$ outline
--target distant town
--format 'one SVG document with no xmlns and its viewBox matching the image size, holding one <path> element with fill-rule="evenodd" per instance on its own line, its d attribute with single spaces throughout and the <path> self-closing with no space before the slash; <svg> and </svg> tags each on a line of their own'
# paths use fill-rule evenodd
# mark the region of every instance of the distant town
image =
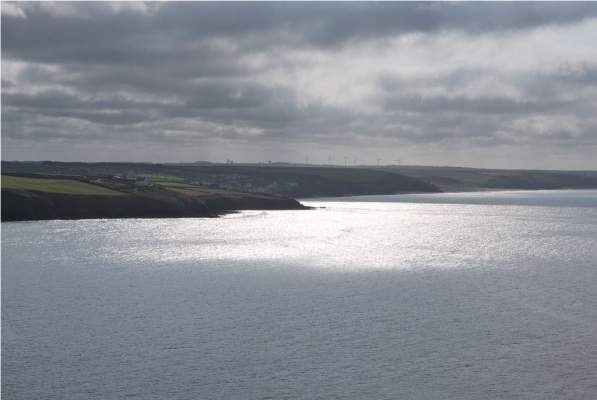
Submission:
<svg viewBox="0 0 597 400">
<path fill-rule="evenodd" d="M 166 179 L 204 187 L 251 193 L 265 193 L 295 197 L 333 196 L 367 194 L 387 194 L 417 192 L 466 191 L 514 189 L 572 189 L 597 188 L 597 171 L 557 171 L 486 169 L 397 165 L 363 166 L 351 166 L 300 164 L 270 162 L 250 164 L 234 163 L 231 159 L 223 163 L 213 163 L 202 161 L 191 163 L 143 163 L 109 162 L 91 163 L 73 162 L 37 161 L 30 162 L 2 161 L 2 174 L 32 174 L 91 177 L 114 177 L 134 180 L 139 179 L 138 186 L 149 185 L 148 176 L 160 176 Z"/>
</svg>

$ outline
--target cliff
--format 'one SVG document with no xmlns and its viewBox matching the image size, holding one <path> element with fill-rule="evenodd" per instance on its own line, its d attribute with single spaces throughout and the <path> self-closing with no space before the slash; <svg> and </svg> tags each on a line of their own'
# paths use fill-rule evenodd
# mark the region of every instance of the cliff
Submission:
<svg viewBox="0 0 597 400">
<path fill-rule="evenodd" d="M 22 181 L 29 178 L 3 176 L 1 196 L 2 204 L 2 221 L 14 221 L 60 219 L 117 218 L 167 218 L 190 217 L 214 217 L 229 212 L 249 209 L 270 210 L 293 209 L 307 209 L 295 199 L 270 195 L 206 189 L 198 186 L 190 186 L 182 189 L 158 186 L 140 190 L 130 187 L 114 189 L 108 187 L 115 182 L 107 180 L 101 181 L 102 185 L 81 181 L 81 179 L 57 179 L 37 178 L 33 185 L 30 181 Z"/>
</svg>

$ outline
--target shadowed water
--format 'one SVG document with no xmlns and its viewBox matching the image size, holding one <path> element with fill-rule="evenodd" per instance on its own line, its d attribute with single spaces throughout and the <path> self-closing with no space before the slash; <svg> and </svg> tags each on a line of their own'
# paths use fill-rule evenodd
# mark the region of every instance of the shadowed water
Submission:
<svg viewBox="0 0 597 400">
<path fill-rule="evenodd" d="M 159 399 L 278 399 L 282 398 L 405 399 L 593 399 L 597 392 L 597 191 L 567 191 L 364 197 L 307 202 L 321 209 L 306 211 L 245 212 L 218 219 L 111 220 L 57 221 L 2 224 L 2 396 L 8 399 L 99 399 L 122 398 Z"/>
</svg>

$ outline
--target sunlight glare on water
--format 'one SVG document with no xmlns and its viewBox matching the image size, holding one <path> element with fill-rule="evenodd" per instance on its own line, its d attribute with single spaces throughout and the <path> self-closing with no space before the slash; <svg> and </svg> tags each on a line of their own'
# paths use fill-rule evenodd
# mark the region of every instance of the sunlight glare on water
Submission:
<svg viewBox="0 0 597 400">
<path fill-rule="evenodd" d="M 153 399 L 341 398 L 412 399 L 591 399 L 597 390 L 597 191 L 506 194 L 496 193 L 403 197 L 329 199 L 305 201 L 316 209 L 304 211 L 248 211 L 213 219 L 155 219 L 52 221 L 2 224 L 2 397 L 24 399 L 132 398 Z"/>
<path fill-rule="evenodd" d="M 514 267 L 524 257 L 552 260 L 574 251 L 579 257 L 592 257 L 594 219 L 583 219 L 571 227 L 566 224 L 580 212 L 594 216 L 594 211 L 576 208 L 527 208 L 507 205 L 491 206 L 442 204 L 434 205 L 399 203 L 312 202 L 307 204 L 326 207 L 305 212 L 299 211 L 247 211 L 217 219 L 183 219 L 96 221 L 82 221 L 77 224 L 85 226 L 100 247 L 99 256 L 110 262 L 138 264 L 156 263 L 248 261 L 256 260 L 320 268 L 343 269 L 379 269 L 450 268 L 496 265 Z M 56 227 L 71 226 L 71 221 L 45 223 Z M 561 235 L 561 229 L 571 230 L 568 235 Z M 77 228 L 70 233 L 79 235 Z M 78 240 L 71 236 L 66 240 Z"/>
</svg>

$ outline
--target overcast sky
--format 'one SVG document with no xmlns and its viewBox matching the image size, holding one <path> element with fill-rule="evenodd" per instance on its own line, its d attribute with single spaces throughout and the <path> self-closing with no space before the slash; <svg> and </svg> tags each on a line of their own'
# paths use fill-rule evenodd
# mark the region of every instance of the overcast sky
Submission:
<svg viewBox="0 0 597 400">
<path fill-rule="evenodd" d="M 343 164 L 346 156 L 350 163 L 391 163 L 493 167 L 516 168 L 597 169 L 597 3 L 106 3 L 2 3 L 2 160 L 127 161 L 282 161 Z"/>
</svg>

